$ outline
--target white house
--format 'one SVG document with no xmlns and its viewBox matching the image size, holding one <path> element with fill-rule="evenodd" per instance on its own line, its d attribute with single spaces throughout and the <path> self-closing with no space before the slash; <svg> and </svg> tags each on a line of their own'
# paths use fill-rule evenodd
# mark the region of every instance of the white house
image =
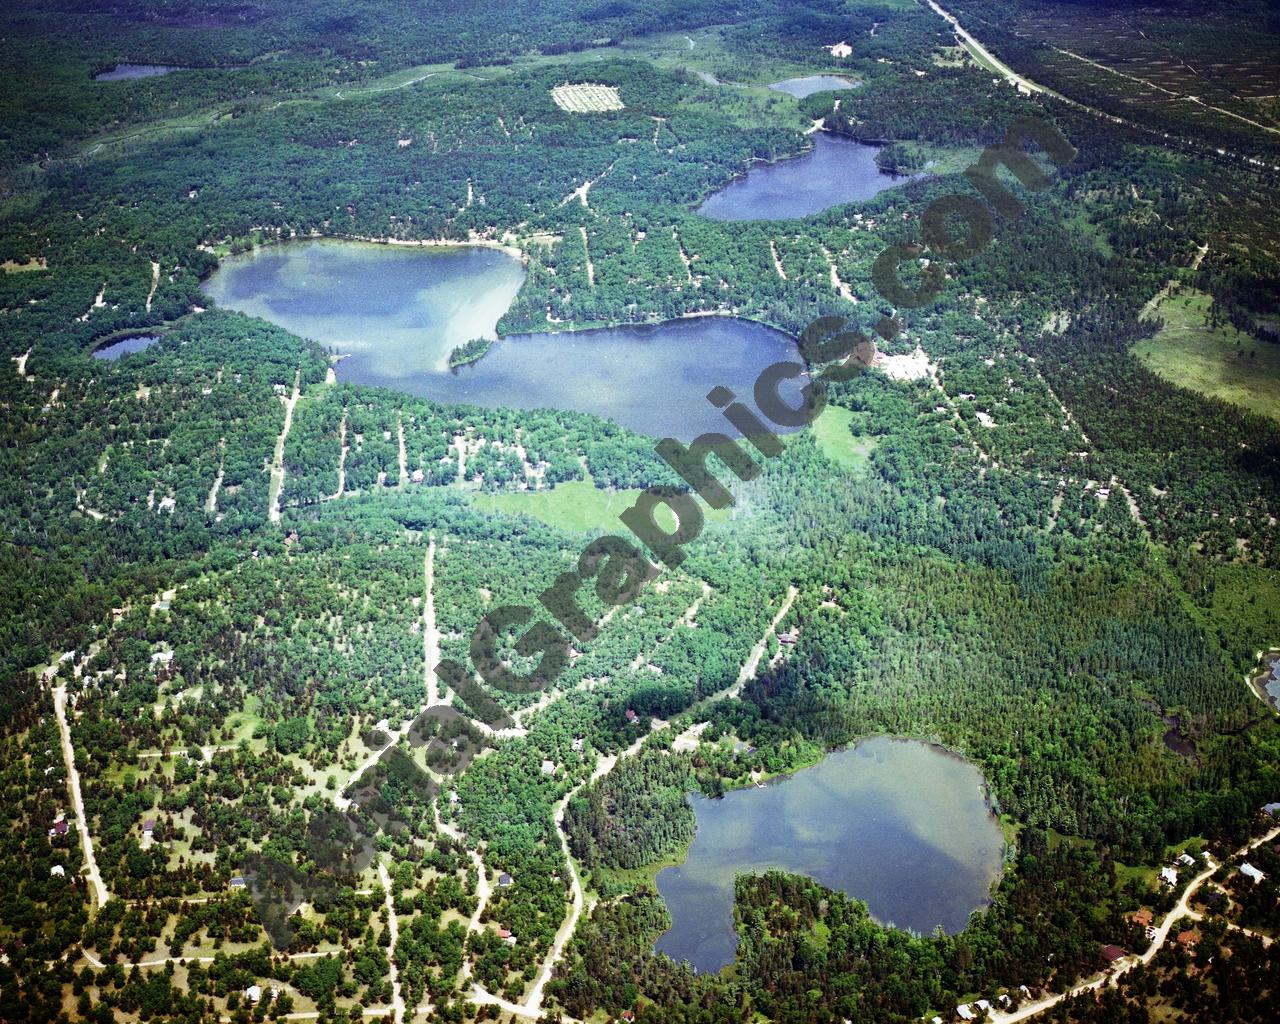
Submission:
<svg viewBox="0 0 1280 1024">
<path fill-rule="evenodd" d="M 261 1000 L 262 994 L 262 988 L 255 983 L 244 990 L 244 997 L 247 1001 L 255 1003 Z"/>
<path fill-rule="evenodd" d="M 1240 866 L 1240 873 L 1249 878 L 1256 884 L 1260 883 L 1265 877 L 1264 873 L 1252 865 L 1246 862 Z"/>
<path fill-rule="evenodd" d="M 956 1014 L 963 1020 L 968 1021 L 974 1020 L 978 1017 L 973 1011 L 969 1004 L 962 1004 L 956 1007 Z"/>
<path fill-rule="evenodd" d="M 1195 862 L 1193 857 L 1185 852 L 1179 856 L 1178 861 L 1186 866 L 1193 866 Z"/>
<path fill-rule="evenodd" d="M 1178 879 L 1178 875 L 1177 870 L 1171 867 L 1163 867 L 1160 872 L 1160 879 L 1171 887 L 1176 886 Z"/>
<path fill-rule="evenodd" d="M 52 877 L 65 877 L 65 870 L 64 866 L 60 864 L 56 864 L 51 867 L 50 871 Z"/>
</svg>

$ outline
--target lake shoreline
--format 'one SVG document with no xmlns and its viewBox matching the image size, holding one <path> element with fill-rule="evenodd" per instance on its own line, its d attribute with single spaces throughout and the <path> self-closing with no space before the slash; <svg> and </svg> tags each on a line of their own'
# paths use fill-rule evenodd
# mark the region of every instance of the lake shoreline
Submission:
<svg viewBox="0 0 1280 1024">
<path fill-rule="evenodd" d="M 840 206 L 869 202 L 881 193 L 921 177 L 917 174 L 902 174 L 884 170 L 871 158 L 875 173 L 866 176 L 858 185 L 880 184 L 867 195 L 859 195 L 861 187 L 846 195 L 841 194 L 840 188 L 850 186 L 854 182 L 828 180 L 810 194 L 815 198 L 820 195 L 833 200 L 815 208 L 792 213 L 755 216 L 719 216 L 707 211 L 708 205 L 728 205 L 733 194 L 745 188 L 753 175 L 770 175 L 800 169 L 804 161 L 828 162 L 828 172 L 834 165 L 843 171 L 848 169 L 848 154 L 843 154 L 841 160 L 823 150 L 824 145 L 846 146 L 861 150 L 881 150 L 885 144 L 867 141 L 815 124 L 800 134 L 805 143 L 800 151 L 770 159 L 752 156 L 745 168 L 697 199 L 688 209 L 696 216 L 723 223 L 780 222 L 808 219 Z M 787 182 L 784 191 L 793 196 L 809 186 Z M 737 203 L 749 208 L 753 202 L 745 197 L 737 197 Z M 766 188 L 767 183 L 761 182 L 760 189 Z M 814 167 L 812 172 L 819 173 L 821 169 Z M 863 155 L 855 151 L 855 158 Z"/>
<path fill-rule="evenodd" d="M 990 785 L 977 765 L 963 755 L 934 740 L 871 733 L 826 752 L 817 763 L 772 776 L 778 785 L 758 784 L 735 789 L 716 799 L 696 790 L 690 792 L 697 824 L 689 849 L 667 854 L 653 880 L 671 915 L 671 926 L 655 941 L 655 949 L 677 960 L 686 959 L 698 969 L 714 973 L 735 962 L 738 933 L 732 914 L 736 879 L 776 871 L 803 877 L 861 902 L 877 925 L 925 937 L 940 927 L 952 936 L 968 928 L 973 915 L 990 907 L 1008 864 L 1008 835 L 993 803 Z M 680 867 L 667 866 L 683 853 Z"/>
</svg>

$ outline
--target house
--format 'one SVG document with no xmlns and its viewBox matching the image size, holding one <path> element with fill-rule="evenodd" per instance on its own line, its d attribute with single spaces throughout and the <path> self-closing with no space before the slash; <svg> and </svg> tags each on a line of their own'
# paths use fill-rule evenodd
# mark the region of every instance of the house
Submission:
<svg viewBox="0 0 1280 1024">
<path fill-rule="evenodd" d="M 512 886 L 514 882 L 513 877 L 509 874 L 504 872 L 499 875 L 498 882 L 498 886 L 501 888 L 506 888 Z"/>
<path fill-rule="evenodd" d="M 1176 886 L 1178 878 L 1176 869 L 1169 867 L 1163 867 L 1160 872 L 1160 877 L 1162 881 L 1171 887 Z"/>
<path fill-rule="evenodd" d="M 69 828 L 69 823 L 65 817 L 56 821 L 50 829 L 48 833 L 50 837 L 57 837 L 67 835 Z"/>
<path fill-rule="evenodd" d="M 1153 914 L 1149 909 L 1143 908 L 1131 916 L 1131 921 L 1135 924 L 1145 929 L 1151 926 L 1153 921 Z"/>
<path fill-rule="evenodd" d="M 626 711 L 626 718 L 628 722 L 635 722 L 637 719 L 637 713 L 632 709 L 628 708 Z"/>
<path fill-rule="evenodd" d="M 1111 965 L 1126 956 L 1125 951 L 1119 947 L 1114 945 L 1109 944 L 1101 947 L 1100 954 L 1103 960 L 1106 964 Z"/>
<path fill-rule="evenodd" d="M 1008 1010 L 1012 1005 L 1011 997 L 1006 993 L 1001 993 L 998 997 L 999 1002 Z"/>
<path fill-rule="evenodd" d="M 1185 852 L 1179 856 L 1178 861 L 1186 866 L 1193 866 L 1195 862 L 1194 858 Z"/>
<path fill-rule="evenodd" d="M 943 1024 L 942 1018 L 936 1015 L 931 1019 L 930 1024 Z"/>
<path fill-rule="evenodd" d="M 149 818 L 143 821 L 142 828 L 143 834 L 148 837 L 152 836 L 155 828 L 155 820 Z"/>
<path fill-rule="evenodd" d="M 51 877 L 65 877 L 65 869 L 63 865 L 59 864 L 56 864 L 51 867 L 50 871 Z"/>
<path fill-rule="evenodd" d="M 969 1021 L 977 1019 L 977 1015 L 971 1008 L 969 1004 L 960 1004 L 956 1009 L 956 1013 L 962 1020 Z"/>
<path fill-rule="evenodd" d="M 258 985 L 254 984 L 245 989 L 243 994 L 246 1001 L 256 1003 L 261 1000 L 262 994 L 262 988 Z"/>
<path fill-rule="evenodd" d="M 172 662 L 174 655 L 172 650 L 154 652 L 151 656 L 151 665 L 167 665 Z"/>
<path fill-rule="evenodd" d="M 230 879 L 230 887 L 234 889 L 239 889 L 246 888 L 247 884 L 245 878 L 241 876 L 235 876 Z"/>
<path fill-rule="evenodd" d="M 798 641 L 798 635 L 794 632 L 786 632 L 778 635 L 779 643 L 783 645 L 795 645 Z"/>
<path fill-rule="evenodd" d="M 991 1006 L 990 1002 L 984 999 L 980 999 L 975 1004 L 982 1013 L 987 1013 L 991 1010 Z"/>
<path fill-rule="evenodd" d="M 554 762 L 544 759 L 541 764 L 541 773 L 545 776 L 553 776 L 556 772 L 556 766 Z"/>
<path fill-rule="evenodd" d="M 827 48 L 833 57 L 840 59 L 849 58 L 853 53 L 853 48 L 846 41 L 842 41 Z"/>
<path fill-rule="evenodd" d="M 583 751 L 585 742 L 584 737 L 576 737 L 572 742 L 572 750 L 579 753 Z"/>
<path fill-rule="evenodd" d="M 1272 817 L 1280 818 L 1280 802 L 1267 803 L 1262 809 L 1262 812 Z"/>
<path fill-rule="evenodd" d="M 512 937 L 512 933 L 508 929 L 504 928 L 500 928 L 496 931 L 499 938 L 506 939 Z"/>
<path fill-rule="evenodd" d="M 1265 877 L 1264 873 L 1252 865 L 1246 862 L 1240 866 L 1240 873 L 1245 876 L 1251 879 L 1255 885 L 1261 882 Z"/>
<path fill-rule="evenodd" d="M 1176 936 L 1176 942 L 1189 952 L 1194 950 L 1199 939 L 1198 933 L 1194 930 L 1186 930 L 1181 932 Z"/>
</svg>

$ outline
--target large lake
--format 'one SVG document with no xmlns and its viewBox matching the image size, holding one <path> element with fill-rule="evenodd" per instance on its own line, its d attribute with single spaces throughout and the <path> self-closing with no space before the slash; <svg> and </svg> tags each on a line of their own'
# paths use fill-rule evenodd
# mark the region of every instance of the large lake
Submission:
<svg viewBox="0 0 1280 1024">
<path fill-rule="evenodd" d="M 686 958 L 697 970 L 715 972 L 733 962 L 737 941 L 732 915 L 734 876 L 779 868 L 806 876 L 865 901 L 876 920 L 927 935 L 939 926 L 951 934 L 964 928 L 972 911 L 985 907 L 1002 865 L 1003 841 L 1000 825 L 988 807 L 980 773 L 969 762 L 925 743 L 876 737 L 830 755 L 818 765 L 762 787 L 737 790 L 715 800 L 693 795 L 698 829 L 684 865 L 661 870 L 655 882 L 672 916 L 673 926 L 659 938 L 656 948 L 678 961 Z"/>
<path fill-rule="evenodd" d="M 833 206 L 869 199 L 883 190 L 905 183 L 909 177 L 884 173 L 875 163 L 877 148 L 825 132 L 814 133 L 815 148 L 812 152 L 796 158 L 752 166 L 748 172 L 710 196 L 699 206 L 698 213 L 711 219 L 728 221 L 779 220 L 808 216 Z"/>
<path fill-rule="evenodd" d="M 688 440 L 710 429 L 736 433 L 704 396 L 714 385 L 725 385 L 749 402 L 754 382 L 764 368 L 775 362 L 799 360 L 792 339 L 759 323 L 724 317 L 700 317 L 649 326 L 548 334 L 513 335 L 496 342 L 480 362 L 451 371 L 446 364 L 451 349 L 474 337 L 493 337 L 497 323 L 520 288 L 525 272 L 519 261 L 497 250 L 475 247 L 402 247 L 330 240 L 297 242 L 264 248 L 228 258 L 201 287 L 219 306 L 261 317 L 347 355 L 335 365 L 339 381 L 385 386 L 444 402 L 525 409 L 546 407 L 595 413 L 644 433 Z M 795 388 L 783 388 L 783 396 L 796 405 Z"/>
</svg>

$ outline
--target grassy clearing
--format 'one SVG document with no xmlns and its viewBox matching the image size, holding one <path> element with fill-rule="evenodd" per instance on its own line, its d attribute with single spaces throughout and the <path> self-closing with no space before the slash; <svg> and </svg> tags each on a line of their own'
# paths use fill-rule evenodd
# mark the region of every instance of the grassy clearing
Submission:
<svg viewBox="0 0 1280 1024">
<path fill-rule="evenodd" d="M 45 257 L 36 257 L 26 262 L 20 262 L 13 260 L 6 260 L 0 263 L 0 271 L 7 274 L 47 270 L 47 262 Z"/>
<path fill-rule="evenodd" d="M 1154 337 L 1140 342 L 1131 350 L 1148 368 L 1179 386 L 1228 401 L 1261 415 L 1280 421 L 1280 347 L 1262 342 L 1229 326 L 1211 329 L 1205 321 L 1211 300 L 1208 295 L 1194 290 L 1187 290 L 1161 301 L 1156 311 L 1166 324 Z"/>
<path fill-rule="evenodd" d="M 851 433 L 850 428 L 854 415 L 853 411 L 837 406 L 828 406 L 812 425 L 815 440 L 823 454 L 834 463 L 846 471 L 859 472 L 865 471 L 869 463 L 869 457 L 876 444 L 875 437 L 859 437 Z"/>
<path fill-rule="evenodd" d="M 616 532 L 620 529 L 619 514 L 631 505 L 640 493 L 639 489 L 617 490 L 598 488 L 589 476 L 586 480 L 562 483 L 549 490 L 518 492 L 488 493 L 477 492 L 471 495 L 471 504 L 482 511 L 516 515 L 526 515 L 568 532 L 581 533 Z M 668 529 L 675 527 L 675 520 L 663 505 L 656 514 L 659 523 Z M 727 521 L 729 510 L 703 509 L 708 521 Z"/>
</svg>

